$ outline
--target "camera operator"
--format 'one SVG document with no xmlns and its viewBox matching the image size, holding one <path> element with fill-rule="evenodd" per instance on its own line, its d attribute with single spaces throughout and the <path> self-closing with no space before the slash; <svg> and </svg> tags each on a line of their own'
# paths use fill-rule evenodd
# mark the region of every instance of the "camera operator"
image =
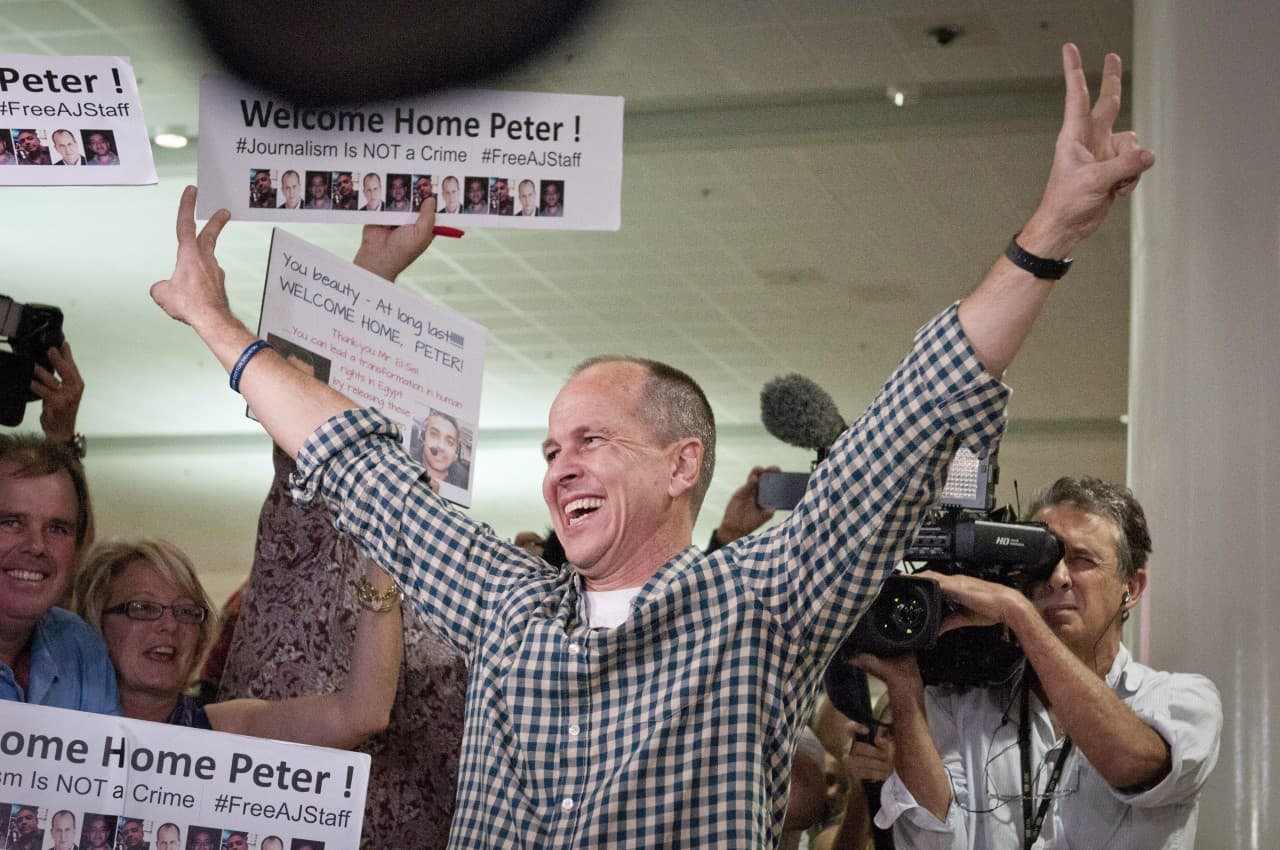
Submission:
<svg viewBox="0 0 1280 850">
<path fill-rule="evenodd" d="M 1142 507 L 1127 488 L 1092 478 L 1062 478 L 1036 497 L 1031 512 L 1062 540 L 1064 556 L 1047 579 L 1030 585 L 1025 595 L 1010 587 L 962 575 L 935 575 L 945 596 L 962 607 L 942 627 L 1003 623 L 1015 634 L 1027 661 L 1010 684 L 987 688 L 923 687 L 914 655 L 888 659 L 857 655 L 857 665 L 886 681 L 894 714 L 895 772 L 885 786 L 877 824 L 893 827 L 898 848 L 1074 847 L 1158 848 L 1189 847 L 1193 845 L 1200 788 L 1216 762 L 1222 723 L 1221 703 L 1215 686 L 1203 676 L 1156 671 L 1135 661 L 1121 641 L 1123 623 L 1146 589 L 1151 541 Z"/>
</svg>

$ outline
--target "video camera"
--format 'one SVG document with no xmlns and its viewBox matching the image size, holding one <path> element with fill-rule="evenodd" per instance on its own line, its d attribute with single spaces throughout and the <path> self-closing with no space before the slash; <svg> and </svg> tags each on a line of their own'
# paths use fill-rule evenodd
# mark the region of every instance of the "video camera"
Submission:
<svg viewBox="0 0 1280 850">
<path fill-rule="evenodd" d="M 844 661 L 860 652 L 888 656 L 916 652 L 925 683 L 994 684 L 1012 676 L 1023 656 L 1021 650 L 1007 638 L 1002 627 L 961 628 L 938 634 L 946 610 L 936 581 L 903 573 L 892 575 L 827 670 L 825 683 L 834 704 L 852 718 L 867 718 L 867 710 L 846 711 L 844 706 L 864 702 L 862 683 L 852 681 L 862 673 Z M 982 459 L 960 446 L 952 460 L 940 498 L 941 511 L 929 517 L 904 555 L 904 561 L 946 574 L 963 574 L 1020 588 L 1028 582 L 1047 578 L 1061 557 L 1061 543 L 1043 524 L 1014 522 L 1013 510 L 993 510 L 998 471 L 994 456 Z M 816 451 L 815 468 L 846 426 L 832 397 L 810 379 L 794 373 L 771 380 L 761 390 L 761 419 L 767 431 L 784 443 Z M 803 496 L 810 472 L 763 473 L 759 478 L 757 504 L 763 508 L 794 509 Z"/>
<path fill-rule="evenodd" d="M 1041 522 L 1018 522 L 1012 507 L 994 508 L 994 484 L 999 475 L 993 461 L 963 455 L 963 449 L 952 462 L 941 501 L 942 508 L 928 517 L 905 552 L 902 560 L 914 569 L 892 575 L 828 667 L 824 681 L 832 703 L 847 716 L 866 720 L 865 675 L 848 661 L 859 652 L 888 657 L 914 652 L 925 685 L 990 686 L 1008 681 L 1022 663 L 1023 653 L 1003 626 L 964 627 L 938 633 L 943 619 L 950 612 L 936 580 L 910 574 L 919 568 L 950 575 L 961 574 L 1023 590 L 1031 583 L 1047 579 L 1063 555 L 1062 542 Z"/>
<path fill-rule="evenodd" d="M 1006 681 L 1021 661 L 1022 651 L 1008 638 L 1002 626 L 958 628 L 939 635 L 940 623 L 949 612 L 935 580 L 900 572 L 890 577 L 828 670 L 828 686 L 833 677 L 839 677 L 848 657 L 863 652 L 886 657 L 915 652 L 925 684 L 990 685 Z M 1045 524 L 1008 521 L 1013 513 L 1008 508 L 980 515 L 953 509 L 934 516 L 921 527 L 903 560 L 943 574 L 962 574 L 1020 589 L 1048 577 L 1062 556 L 1062 546 Z"/>
<path fill-rule="evenodd" d="M 36 363 L 48 370 L 53 369 L 46 353 L 49 349 L 60 347 L 64 340 L 62 329 L 63 314 L 59 308 L 41 304 L 19 304 L 8 296 L 0 295 L 0 342 L 7 342 L 10 350 L 0 350 L 0 424 L 12 427 L 22 423 L 26 404 L 39 398 L 30 388 Z"/>
<path fill-rule="evenodd" d="M 833 658 L 823 678 L 830 701 L 845 715 L 871 726 L 865 674 L 850 662 L 859 652 L 888 657 L 914 652 L 925 685 L 991 686 L 1007 682 L 1017 671 L 1025 655 L 1002 625 L 958 628 L 939 634 L 942 621 L 950 610 L 935 579 L 900 572 L 889 577 L 879 595 Z M 1013 510 L 1007 508 L 979 513 L 953 508 L 935 514 L 922 526 L 904 555 L 904 561 L 944 574 L 963 574 L 1021 589 L 1033 582 L 1047 579 L 1062 556 L 1062 542 L 1042 523 L 1013 521 Z"/>
</svg>

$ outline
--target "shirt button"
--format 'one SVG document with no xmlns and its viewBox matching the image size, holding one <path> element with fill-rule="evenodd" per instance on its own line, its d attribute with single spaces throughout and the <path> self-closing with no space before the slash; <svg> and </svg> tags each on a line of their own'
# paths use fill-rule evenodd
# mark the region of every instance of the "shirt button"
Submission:
<svg viewBox="0 0 1280 850">
<path fill-rule="evenodd" d="M 573 724 L 568 727 L 568 731 L 571 736 L 578 736 L 580 733 L 580 726 L 576 724 Z"/>
<path fill-rule="evenodd" d="M 577 654 L 580 650 L 580 646 L 577 642 L 573 642 L 568 645 L 568 650 L 570 654 Z"/>
<path fill-rule="evenodd" d="M 572 810 L 574 806 L 574 802 L 572 798 L 567 797 L 562 800 L 560 805 L 562 810 L 565 812 L 568 812 Z"/>
</svg>

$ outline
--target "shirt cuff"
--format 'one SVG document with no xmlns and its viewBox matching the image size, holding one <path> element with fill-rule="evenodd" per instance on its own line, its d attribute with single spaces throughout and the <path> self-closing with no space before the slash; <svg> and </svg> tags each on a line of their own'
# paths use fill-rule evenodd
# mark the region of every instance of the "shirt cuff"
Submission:
<svg viewBox="0 0 1280 850">
<path fill-rule="evenodd" d="M 957 825 L 951 822 L 958 817 L 958 808 L 954 803 L 948 807 L 948 821 L 940 820 L 928 810 L 918 804 L 911 793 L 902 782 L 898 774 L 894 771 L 884 783 L 881 790 L 881 807 L 874 819 L 875 825 L 884 830 L 890 829 L 899 818 L 905 818 L 906 822 L 916 829 L 931 832 L 947 834 L 953 834 Z"/>
<path fill-rule="evenodd" d="M 1134 712 L 1145 723 L 1156 731 L 1168 743 L 1170 754 L 1170 769 L 1166 776 L 1153 786 L 1137 792 L 1127 792 L 1111 787 L 1113 794 L 1120 800 L 1136 808 L 1149 808 L 1178 802 L 1186 796 L 1184 773 L 1194 768 L 1186 762 L 1188 745 L 1180 736 L 1188 733 L 1185 725 L 1181 726 L 1165 711 L 1154 711 L 1130 705 Z M 1203 728 L 1199 734 L 1208 734 Z"/>
<path fill-rule="evenodd" d="M 322 489 L 325 479 L 334 481 L 342 478 L 342 467 L 355 462 L 355 458 L 342 458 L 343 452 L 354 444 L 371 436 L 379 436 L 396 445 L 401 445 L 401 434 L 396 425 L 374 408 L 348 410 L 329 419 L 318 428 L 305 440 L 296 457 L 296 468 L 289 480 L 291 495 L 298 504 L 308 505 L 318 496 L 323 496 Z"/>
</svg>

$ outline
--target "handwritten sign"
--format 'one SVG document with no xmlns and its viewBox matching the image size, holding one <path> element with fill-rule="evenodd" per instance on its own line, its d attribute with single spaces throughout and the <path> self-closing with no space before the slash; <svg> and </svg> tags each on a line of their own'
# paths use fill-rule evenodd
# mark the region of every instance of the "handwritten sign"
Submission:
<svg viewBox="0 0 1280 850">
<path fill-rule="evenodd" d="M 462 505 L 470 505 L 486 338 L 485 328 L 453 311 L 384 280 L 277 227 L 273 233 L 259 332 L 286 359 L 359 403 L 377 408 L 401 425 L 410 454 L 423 465 L 441 495 Z"/>
</svg>

